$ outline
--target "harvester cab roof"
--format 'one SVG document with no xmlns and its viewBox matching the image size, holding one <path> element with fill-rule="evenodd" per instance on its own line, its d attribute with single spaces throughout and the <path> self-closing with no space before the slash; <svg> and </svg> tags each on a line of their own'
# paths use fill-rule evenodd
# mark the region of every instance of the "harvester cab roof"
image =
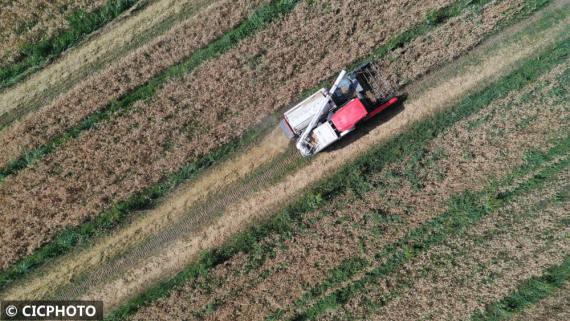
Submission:
<svg viewBox="0 0 570 321">
<path fill-rule="evenodd" d="M 397 101 L 397 97 L 392 97 L 394 91 L 387 81 L 378 78 L 370 64 L 366 64 L 349 73 L 343 69 L 330 89 L 323 88 L 285 112 L 280 127 L 289 138 L 296 140 L 296 146 L 303 156 L 310 156 L 316 154 L 354 130 L 357 124 L 376 115 Z"/>
</svg>

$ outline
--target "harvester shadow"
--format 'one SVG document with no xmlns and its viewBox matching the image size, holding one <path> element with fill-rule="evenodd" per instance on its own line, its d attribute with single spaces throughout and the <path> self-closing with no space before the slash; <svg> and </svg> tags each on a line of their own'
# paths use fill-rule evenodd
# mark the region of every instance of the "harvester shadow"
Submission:
<svg viewBox="0 0 570 321">
<path fill-rule="evenodd" d="M 325 153 L 332 152 L 343 148 L 351 144 L 361 138 L 369 134 L 373 130 L 378 127 L 388 122 L 394 117 L 405 110 L 405 102 L 407 99 L 407 94 L 403 94 L 399 96 L 398 102 L 394 105 L 379 114 L 375 117 L 360 125 L 352 132 L 348 134 L 342 139 L 337 143 L 324 150 Z"/>
</svg>

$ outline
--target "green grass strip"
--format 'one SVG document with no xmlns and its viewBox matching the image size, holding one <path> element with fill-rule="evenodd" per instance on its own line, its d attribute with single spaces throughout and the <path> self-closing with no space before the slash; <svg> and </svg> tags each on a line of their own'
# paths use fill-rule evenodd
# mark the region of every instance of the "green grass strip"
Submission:
<svg viewBox="0 0 570 321">
<path fill-rule="evenodd" d="M 91 128 L 96 124 L 112 117 L 119 111 L 124 111 L 137 101 L 143 99 L 147 99 L 154 95 L 158 87 L 171 77 L 179 76 L 194 69 L 200 63 L 196 61 L 192 63 L 193 55 L 186 63 L 174 66 L 121 99 L 112 103 L 105 108 L 89 116 L 63 134 L 54 138 L 44 145 L 26 152 L 16 159 L 8 163 L 4 168 L 0 168 L 0 184 L 7 176 L 15 174 L 53 151 L 66 142 L 79 136 L 82 132 Z M 368 56 L 348 66 L 347 69 L 352 69 L 365 62 L 381 59 L 391 51 L 408 43 L 434 29 L 437 25 L 445 23 L 449 19 L 458 15 L 465 9 L 476 10 L 480 9 L 491 0 L 462 0 L 451 5 L 429 13 L 425 21 L 392 38 L 386 43 L 376 49 Z M 551 0 L 527 0 L 523 8 L 510 23 L 523 18 L 548 4 Z M 330 81 L 330 79 L 314 87 L 303 92 L 298 100 L 299 101 L 307 97 Z M 195 53 L 196 60 L 208 55 L 207 50 L 203 54 Z M 439 17 L 434 20 L 434 16 Z"/>
<path fill-rule="evenodd" d="M 4 271 L 0 272 L 0 291 L 33 270 L 45 264 L 57 256 L 67 253 L 77 246 L 85 244 L 95 236 L 104 233 L 125 222 L 131 212 L 153 207 L 159 199 L 183 182 L 197 175 L 200 171 L 225 158 L 233 152 L 248 144 L 261 135 L 259 130 L 250 130 L 247 135 L 221 147 L 197 161 L 189 164 L 178 171 L 170 175 L 157 184 L 148 188 L 126 200 L 115 205 L 92 220 L 74 228 L 66 229 L 56 236 L 53 241 L 45 245 L 29 256 Z M 45 155 L 62 143 L 76 136 L 81 132 L 81 128 L 88 129 L 101 120 L 107 119 L 114 113 L 126 108 L 136 100 L 150 97 L 156 88 L 152 86 L 143 86 L 147 89 L 140 88 L 127 97 L 111 105 L 108 112 L 102 111 L 87 119 L 73 131 L 76 134 L 66 134 L 61 143 L 54 143 L 36 154 Z M 263 21 L 267 19 L 273 19 L 293 8 L 297 1 L 278 1 L 257 11 L 250 19 L 257 21 Z M 226 247 L 217 252 L 215 262 L 222 262 L 238 251 L 244 250 L 251 245 L 250 241 L 255 239 L 244 234 L 242 240 L 236 243 L 240 245 Z M 222 48 L 232 41 L 243 38 L 249 28 L 242 28 L 241 24 L 236 30 L 242 30 L 231 36 L 227 34 L 217 42 L 217 47 Z M 284 216 L 269 226 L 266 231 L 280 231 L 284 232 L 290 228 Z M 317 194 L 304 196 L 300 204 L 317 207 L 321 205 L 322 198 Z M 167 77 L 166 74 L 179 75 L 185 73 L 177 66 L 166 72 L 160 77 Z M 185 63 L 187 68 L 196 68 L 199 58 L 191 58 Z M 203 57 L 215 50 L 206 48 L 192 56 Z M 260 230 L 251 234 L 261 237 L 266 234 Z M 280 14 L 272 13 L 274 8 L 280 8 Z M 25 159 L 36 159 L 42 156 L 30 156 Z M 290 209 L 296 213 L 295 205 Z M 163 82 L 157 81 L 155 86 Z M 32 162 L 25 160 L 20 160 L 24 162 Z"/>
<path fill-rule="evenodd" d="M 403 265 L 435 245 L 440 244 L 451 236 L 460 234 L 484 217 L 506 205 L 516 197 L 540 188 L 550 179 L 570 166 L 570 159 L 566 159 L 555 165 L 547 168 L 507 193 L 499 192 L 503 186 L 510 184 L 545 162 L 551 160 L 557 156 L 567 154 L 570 150 L 570 136 L 546 154 L 535 153 L 532 158 L 528 158 L 527 164 L 503 180 L 493 183 L 483 191 L 478 193 L 467 191 L 452 198 L 445 213 L 427 222 L 404 237 L 375 255 L 379 259 L 389 257 L 387 261 L 366 274 L 362 278 L 343 287 L 326 296 L 292 318 L 294 321 L 311 320 L 325 312 L 345 304 L 363 290 L 367 284 L 372 284 L 385 277 L 399 270 Z M 387 302 L 378 302 L 382 305 Z"/>
<path fill-rule="evenodd" d="M 0 183 L 8 176 L 16 173 L 55 150 L 60 146 L 69 141 L 76 138 L 83 132 L 92 128 L 97 124 L 109 119 L 130 108 L 135 102 L 153 97 L 159 88 L 167 81 L 173 78 L 182 76 L 192 71 L 200 65 L 209 60 L 220 56 L 234 47 L 242 40 L 252 36 L 273 21 L 287 14 L 295 7 L 299 0 L 276 0 L 268 4 L 260 7 L 249 17 L 236 27 L 205 47 L 197 50 L 188 58 L 177 65 L 173 65 L 120 99 L 114 101 L 102 109 L 95 112 L 84 119 L 64 133 L 54 138 L 44 145 L 26 152 L 17 159 L 13 160 L 5 167 L 0 170 Z"/>
<path fill-rule="evenodd" d="M 478 111 L 498 99 L 505 97 L 508 93 L 522 89 L 556 65 L 566 60 L 570 49 L 570 40 L 566 40 L 551 48 L 545 48 L 544 54 L 536 58 L 527 60 L 519 69 L 504 77 L 482 90 L 463 99 L 458 105 L 447 111 L 436 115 L 430 119 L 416 125 L 397 139 L 402 141 L 391 143 L 381 149 L 381 153 L 374 156 L 376 152 L 365 156 L 356 170 L 346 169 L 346 176 L 356 178 L 342 183 L 342 176 L 338 177 L 339 182 L 331 182 L 331 187 L 320 193 L 327 195 L 327 199 L 331 198 L 330 194 L 337 195 L 349 189 L 359 194 L 367 191 L 371 188 L 366 178 L 369 175 L 381 169 L 387 163 L 403 159 L 408 155 L 413 155 L 422 150 L 429 141 L 457 121 Z M 351 277 L 358 271 L 353 271 L 353 274 L 346 274 L 344 279 L 339 280 L 332 278 L 312 289 L 295 304 L 301 307 L 315 297 L 320 295 L 333 286 Z M 389 158 L 385 161 L 376 161 L 366 160 L 367 158 L 375 159 Z M 394 148 L 390 148 L 391 144 L 395 144 Z"/>
<path fill-rule="evenodd" d="M 229 32 L 228 39 L 220 39 L 218 46 L 214 43 L 210 46 L 197 52 L 185 62 L 171 67 L 148 82 L 124 97 L 89 116 L 63 134 L 54 138 L 47 143 L 35 149 L 27 151 L 18 158 L 8 163 L 4 168 L 0 168 L 0 183 L 8 176 L 16 173 L 52 152 L 69 140 L 78 137 L 82 132 L 91 128 L 96 124 L 112 117 L 119 111 L 124 111 L 134 104 L 137 100 L 147 99 L 153 96 L 161 85 L 170 78 L 180 76 L 191 71 L 205 60 L 218 56 L 232 47 L 235 43 L 230 44 L 231 36 Z M 449 6 L 430 12 L 425 21 L 392 38 L 388 42 L 374 50 L 370 55 L 348 66 L 350 70 L 362 63 L 383 58 L 389 52 L 410 42 L 433 29 L 439 25 L 444 23 L 449 19 L 458 15 L 467 8 L 474 10 L 479 9 L 492 0 L 461 0 Z M 518 16 L 523 17 L 546 5 L 551 0 L 529 0 Z M 328 80 L 315 87 L 303 92 L 299 100 L 307 97 L 315 91 L 324 86 Z M 433 16 L 439 17 L 434 20 Z M 216 45 L 220 49 L 215 49 Z"/>
<path fill-rule="evenodd" d="M 384 145 L 374 148 L 371 152 L 354 162 L 345 166 L 328 180 L 320 183 L 267 222 L 253 226 L 249 230 L 234 237 L 222 247 L 204 253 L 198 261 L 190 265 L 175 277 L 150 288 L 111 313 L 106 320 L 124 320 L 140 308 L 168 295 L 172 290 L 199 276 L 206 275 L 211 268 L 226 261 L 239 252 L 250 253 L 259 241 L 271 234 L 278 234 L 286 237 L 292 234 L 294 225 L 301 221 L 304 214 L 322 207 L 339 194 L 351 190 L 360 193 L 372 188 L 366 179 L 372 173 L 377 171 L 392 162 L 398 161 L 424 147 L 432 139 L 459 120 L 472 114 L 488 105 L 494 100 L 505 96 L 508 92 L 522 88 L 535 80 L 554 66 L 564 60 L 564 51 L 570 44 L 566 43 L 546 50 L 550 54 L 529 60 L 520 69 L 492 84 L 488 88 L 466 98 L 457 106 L 449 112 L 438 114 L 414 125 L 406 132 L 394 138 Z M 545 159 L 543 155 L 536 153 L 528 157 L 529 162 L 542 163 Z M 360 262 L 347 263 L 352 270 L 358 270 Z M 355 273 L 343 271 L 338 275 L 342 278 Z"/>
<path fill-rule="evenodd" d="M 563 287 L 570 277 L 570 256 L 566 256 L 565 260 L 561 264 L 550 267 L 540 276 L 533 277 L 526 280 L 519 285 L 517 289 L 510 294 L 499 301 L 488 305 L 484 311 L 478 311 L 474 313 L 470 319 L 473 321 L 497 321 L 509 319 L 526 308 L 553 294 L 554 292 Z"/>
<path fill-rule="evenodd" d="M 71 16 L 67 17 L 69 27 L 57 34 L 47 39 L 34 43 L 24 45 L 20 50 L 21 58 L 19 62 L 0 68 L 0 89 L 13 85 L 23 78 L 47 63 L 52 59 L 78 43 L 91 33 L 99 29 L 136 4 L 140 0 L 109 0 L 106 4 L 90 12 L 79 10 L 75 11 Z"/>
<path fill-rule="evenodd" d="M 183 182 L 197 175 L 197 173 L 228 156 L 233 152 L 251 143 L 263 133 L 264 129 L 256 128 L 249 131 L 242 137 L 222 146 L 211 153 L 183 167 L 174 173 L 166 177 L 156 184 L 147 188 L 124 201 L 118 203 L 92 220 L 76 227 L 67 229 L 58 234 L 53 241 L 43 246 L 11 267 L 4 271 L 0 272 L 0 291 L 4 288 L 30 271 L 48 262 L 53 258 L 68 252 L 75 247 L 104 232 L 108 231 L 127 220 L 129 214 L 135 211 L 151 208 L 163 196 L 171 191 Z M 243 39 L 252 35 L 274 20 L 290 12 L 298 2 L 297 0 L 279 0 L 258 8 L 255 13 L 237 27 L 206 47 L 197 51 L 187 60 L 178 66 L 172 67 L 146 85 L 139 88 L 119 102 L 113 104 L 105 110 L 92 115 L 72 130 L 48 145 L 38 153 L 46 154 L 58 146 L 75 137 L 84 130 L 91 128 L 95 123 L 108 118 L 114 113 L 125 108 L 137 100 L 147 98 L 153 95 L 158 86 L 168 79 L 185 74 L 207 60 L 222 54 Z"/>
</svg>

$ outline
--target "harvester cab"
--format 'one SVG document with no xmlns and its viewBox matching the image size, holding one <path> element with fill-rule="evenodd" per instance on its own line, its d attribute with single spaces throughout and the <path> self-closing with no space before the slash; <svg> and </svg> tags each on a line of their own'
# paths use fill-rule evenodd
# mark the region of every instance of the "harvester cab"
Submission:
<svg viewBox="0 0 570 321">
<path fill-rule="evenodd" d="M 338 76 L 330 89 L 323 88 L 318 91 L 284 113 L 284 116 L 280 123 L 280 127 L 289 138 L 296 140 L 296 146 L 303 156 L 311 156 L 321 151 L 354 130 L 359 123 L 375 116 L 383 110 L 396 103 L 399 99 L 393 96 L 393 89 L 387 81 L 376 76 L 370 64 L 366 64 L 349 73 L 343 70 Z"/>
</svg>

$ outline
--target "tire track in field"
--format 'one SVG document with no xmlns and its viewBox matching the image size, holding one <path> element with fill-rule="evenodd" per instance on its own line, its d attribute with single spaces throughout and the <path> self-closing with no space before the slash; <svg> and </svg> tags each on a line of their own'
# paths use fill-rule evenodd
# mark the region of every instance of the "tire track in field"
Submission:
<svg viewBox="0 0 570 321">
<path fill-rule="evenodd" d="M 299 165 L 308 161 L 291 149 L 271 161 L 270 165 L 262 168 L 243 180 L 238 181 L 210 195 L 203 201 L 188 210 L 186 214 L 153 235 L 143 240 L 111 260 L 79 282 L 74 282 L 58 290 L 48 298 L 57 300 L 77 298 L 86 293 L 92 288 L 109 281 L 118 279 L 122 275 L 129 272 L 129 268 L 147 257 L 160 255 L 162 249 L 167 248 L 172 244 L 179 241 L 183 241 L 190 235 L 199 234 L 200 230 L 217 218 L 230 208 L 231 204 L 237 203 L 241 199 L 250 195 L 257 189 L 267 187 L 271 182 L 287 173 L 288 169 Z"/>
<path fill-rule="evenodd" d="M 366 151 L 369 146 L 381 142 L 395 134 L 405 130 L 408 123 L 416 121 L 452 104 L 466 94 L 514 68 L 519 60 L 533 55 L 538 49 L 556 41 L 561 36 L 560 32 L 569 24 L 567 20 L 563 24 L 542 33 L 535 38 L 516 43 L 499 44 L 499 49 L 487 52 L 485 47 L 476 51 L 475 57 L 483 61 L 469 64 L 460 72 L 455 71 L 456 64 L 450 68 L 452 76 L 447 79 L 426 79 L 427 83 L 436 85 L 418 94 L 417 98 L 408 102 L 405 111 L 395 116 L 392 120 L 351 144 L 341 149 L 322 154 L 314 159 L 309 165 L 265 191 L 253 191 L 250 196 L 234 204 L 231 208 L 225 207 L 225 213 L 212 225 L 195 235 L 188 235 L 188 238 L 168 241 L 171 246 L 158 255 L 146 255 L 146 261 L 137 259 L 135 264 L 125 273 L 123 278 L 110 279 L 108 284 L 104 284 L 94 287 L 87 282 L 89 276 L 81 281 L 89 286 L 69 286 L 56 291 L 57 296 L 65 297 L 67 293 L 79 294 L 87 289 L 92 289 L 84 296 L 103 299 L 108 307 L 112 307 L 141 290 L 150 283 L 173 274 L 190 262 L 203 249 L 214 247 L 220 244 L 234 233 L 243 229 L 253 220 L 263 216 L 329 173 L 347 161 Z M 35 280 L 7 293 L 7 297 L 41 297 L 53 292 L 53 285 L 48 280 L 58 283 L 67 274 L 58 274 L 56 270 L 81 271 L 99 264 L 106 252 L 133 244 L 129 241 L 119 245 L 107 241 L 108 250 L 99 244 L 97 255 L 84 255 L 81 262 L 90 263 L 93 259 L 96 264 L 73 264 L 76 260 L 68 258 L 63 265 L 60 261 L 54 264 Z M 217 169 L 228 172 L 231 179 L 232 171 L 247 171 L 251 167 L 270 160 L 266 153 L 277 155 L 287 149 L 287 141 L 268 138 L 256 146 L 259 154 L 245 153 L 242 164 L 229 162 Z M 142 228 L 144 234 L 149 230 L 156 231 L 154 223 L 163 227 L 175 224 L 171 218 L 183 215 L 187 207 L 181 206 L 161 206 L 146 215 L 139 223 L 138 228 L 129 228 L 133 240 L 139 241 L 138 232 Z M 195 198 L 189 189 L 175 195 L 164 203 L 173 204 L 187 204 L 187 197 Z M 223 179 L 223 175 L 213 175 L 201 186 L 215 191 L 221 184 L 212 177 Z M 93 280 L 97 279 L 96 268 L 92 268 Z M 441 95 L 441 91 L 446 91 L 446 95 Z M 278 132 L 274 138 L 281 137 Z M 196 189 L 203 196 L 202 190 Z M 69 270 L 65 264 L 70 264 Z"/>
<path fill-rule="evenodd" d="M 71 282 L 91 267 L 103 264 L 120 253 L 122 248 L 127 248 L 169 226 L 172 221 L 179 220 L 193 206 L 204 200 L 210 195 L 240 180 L 246 179 L 248 175 L 286 152 L 288 147 L 288 141 L 277 128 L 260 140 L 256 140 L 257 145 L 251 147 L 222 163 L 208 170 L 194 181 L 181 187 L 167 200 L 158 205 L 154 211 L 141 215 L 139 219 L 118 230 L 112 232 L 113 234 L 94 241 L 93 245 L 76 253 L 57 259 L 51 264 L 39 270 L 29 277 L 14 285 L 5 292 L 1 297 L 42 298 L 49 296 L 57 287 Z"/>
<path fill-rule="evenodd" d="M 565 20 L 559 24 L 532 37 L 524 38 L 516 42 L 502 42 L 503 38 L 498 38 L 498 47 L 492 50 L 492 44 L 479 48 L 466 66 L 465 59 L 449 67 L 444 79 L 429 77 L 425 80 L 431 87 L 422 89 L 422 93 L 406 103 L 406 110 L 395 116 L 388 122 L 372 130 L 366 135 L 344 147 L 315 157 L 311 163 L 269 188 L 256 193 L 234 205 L 213 224 L 209 226 L 198 235 L 187 240 L 176 242 L 159 256 L 151 257 L 142 266 L 134 267 L 120 280 L 115 280 L 104 286 L 89 292 L 83 298 L 102 298 L 108 306 L 113 307 L 142 290 L 145 285 L 173 274 L 181 269 L 194 258 L 201 250 L 217 246 L 234 234 L 244 229 L 255 220 L 265 217 L 273 210 L 299 194 L 313 183 L 325 177 L 346 162 L 362 154 L 372 145 L 377 144 L 406 129 L 408 124 L 420 120 L 453 104 L 460 98 L 515 68 L 521 60 L 535 55 L 540 49 L 566 38 L 564 30 L 568 28 L 569 20 Z"/>
</svg>

